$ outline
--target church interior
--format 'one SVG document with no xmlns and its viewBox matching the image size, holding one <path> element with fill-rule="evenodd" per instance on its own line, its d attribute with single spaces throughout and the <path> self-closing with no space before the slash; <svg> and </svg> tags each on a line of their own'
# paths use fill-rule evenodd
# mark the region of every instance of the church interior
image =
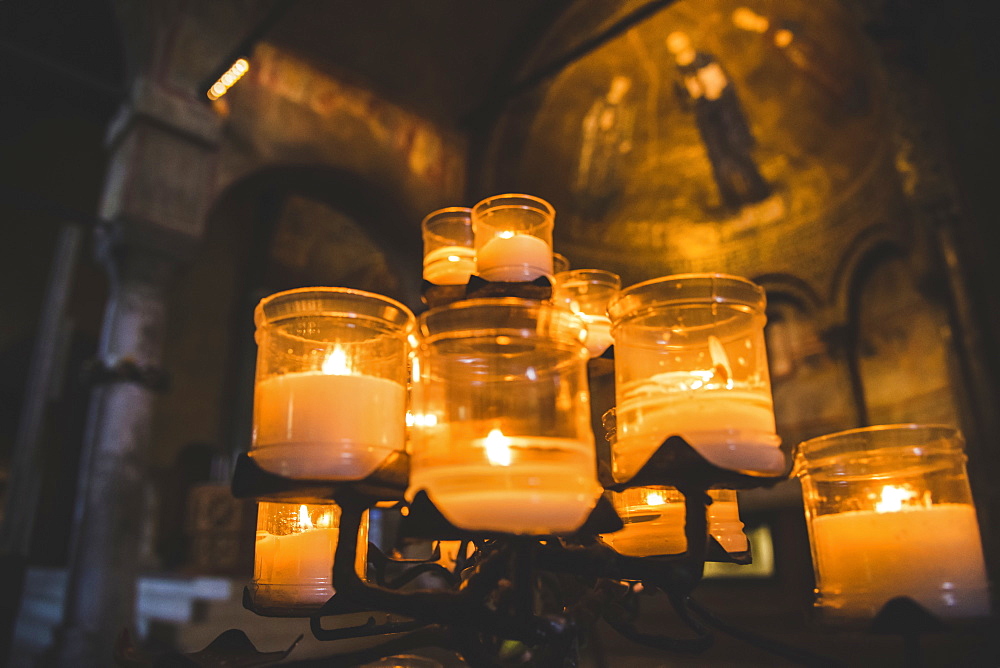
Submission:
<svg viewBox="0 0 1000 668">
<path fill-rule="evenodd" d="M 419 314 L 425 312 L 421 220 L 445 207 L 469 207 L 501 193 L 529 193 L 555 208 L 551 248 L 570 268 L 613 271 L 624 288 L 665 276 L 714 272 L 747 278 L 766 292 L 766 354 L 777 436 L 789 465 L 800 442 L 873 425 L 946 424 L 961 431 L 985 566 L 984 587 L 1000 578 L 1000 278 L 996 160 L 1000 153 L 1000 56 L 987 8 L 972 0 L 933 3 L 916 0 L 453 0 L 338 2 L 315 0 L 92 0 L 0 0 L 0 212 L 7 241 L 0 246 L 5 298 L 0 304 L 0 650 L 10 666 L 377 666 L 554 665 L 525 652 L 469 662 L 449 646 L 353 654 L 378 639 L 319 640 L 307 618 L 259 615 L 244 607 L 244 588 L 254 575 L 256 500 L 232 495 L 233 468 L 254 439 L 255 306 L 271 294 L 304 287 L 337 286 L 383 295 Z M 908 634 L 826 624 L 814 610 L 816 579 L 800 482 L 788 476 L 774 485 L 739 491 L 739 515 L 753 550 L 752 565 L 708 563 L 695 598 L 740 632 L 716 634 L 713 646 L 693 654 L 633 641 L 600 622 L 564 660 L 565 666 L 999 665 L 1000 649 L 988 601 L 983 619 Z M 668 603 L 647 595 L 640 626 L 651 633 L 690 634 Z M 371 512 L 368 539 L 387 553 L 395 549 L 398 508 Z M 252 645 L 223 656 L 203 651 L 226 630 L 240 629 Z M 746 635 L 767 636 L 812 654 L 779 654 Z M 947 560 L 939 546 L 907 562 Z"/>
</svg>

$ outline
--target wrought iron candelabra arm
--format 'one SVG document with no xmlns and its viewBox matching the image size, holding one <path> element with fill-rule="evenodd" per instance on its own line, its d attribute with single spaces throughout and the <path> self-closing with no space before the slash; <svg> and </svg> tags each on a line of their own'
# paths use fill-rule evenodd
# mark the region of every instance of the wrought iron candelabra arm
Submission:
<svg viewBox="0 0 1000 668">
<path fill-rule="evenodd" d="M 536 665 L 576 665 L 579 643 L 600 619 L 634 642 L 675 652 L 701 652 L 713 644 L 712 634 L 702 620 L 691 614 L 690 594 L 701 580 L 709 538 L 707 510 L 712 501 L 706 491 L 714 486 L 745 488 L 775 483 L 783 477 L 764 478 L 724 471 L 711 465 L 681 438 L 671 436 L 630 481 L 603 481 L 606 487 L 615 491 L 648 484 L 673 484 L 686 496 L 684 553 L 651 557 L 630 557 L 618 553 L 600 539 L 599 534 L 615 531 L 622 524 L 604 499 L 585 524 L 571 536 L 488 535 L 465 532 L 447 522 L 425 496 L 412 501 L 408 520 L 417 537 L 474 540 L 479 548 L 466 569 L 451 574 L 434 561 L 392 560 L 377 552 L 380 574 L 367 582 L 355 571 L 359 531 L 364 513 L 379 501 L 398 500 L 402 496 L 406 456 L 389 463 L 366 480 L 346 483 L 295 481 L 261 471 L 250 458 L 241 459 L 232 485 L 235 495 L 270 500 L 334 500 L 341 508 L 340 531 L 331 579 L 336 593 L 310 619 L 315 638 L 325 640 L 385 636 L 384 650 L 436 645 L 455 650 L 473 665 L 496 666 L 500 648 L 510 643 L 524 647 Z M 639 590 L 664 592 L 692 637 L 673 637 L 643 632 L 636 627 Z M 323 627 L 324 617 L 376 612 L 388 616 L 380 623 L 372 615 L 365 624 L 336 628 Z M 425 588 L 410 587 L 422 573 L 437 573 L 437 586 Z M 390 565 L 403 571 L 389 580 L 383 571 Z M 557 600 L 554 606 L 541 601 L 547 593 Z M 337 655 L 343 661 L 360 655 Z"/>
</svg>

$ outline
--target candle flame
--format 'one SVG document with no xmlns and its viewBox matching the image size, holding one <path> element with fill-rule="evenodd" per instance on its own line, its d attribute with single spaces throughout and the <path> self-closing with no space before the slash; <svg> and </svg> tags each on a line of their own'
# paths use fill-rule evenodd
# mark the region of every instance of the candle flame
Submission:
<svg viewBox="0 0 1000 668">
<path fill-rule="evenodd" d="M 335 345 L 334 349 L 330 353 L 325 360 L 322 366 L 322 373 L 329 375 L 351 375 L 352 371 L 345 352 L 340 345 Z"/>
<path fill-rule="evenodd" d="M 507 239 L 514 237 L 516 233 L 513 231 L 507 230 L 499 233 L 497 237 Z"/>
<path fill-rule="evenodd" d="M 318 528 L 330 528 L 334 526 L 334 514 L 332 510 L 328 510 L 320 515 L 317 519 L 315 526 Z"/>
<path fill-rule="evenodd" d="M 491 464 L 499 466 L 509 466 L 511 463 L 510 439 L 504 435 L 500 429 L 492 429 L 485 440 L 486 455 Z"/>
<path fill-rule="evenodd" d="M 887 485 L 883 487 L 881 494 L 881 500 L 875 503 L 875 511 L 879 513 L 898 512 L 902 510 L 905 501 L 915 498 L 917 494 L 911 490 L 905 488 L 892 485 Z"/>
<path fill-rule="evenodd" d="M 733 372 L 727 354 L 723 345 L 719 339 L 713 335 L 708 338 L 709 350 L 712 361 L 715 379 L 721 383 L 728 389 L 732 389 L 733 385 Z"/>
<path fill-rule="evenodd" d="M 300 530 L 314 529 L 314 526 L 312 522 L 306 505 L 300 505 L 299 512 L 299 526 Z"/>
<path fill-rule="evenodd" d="M 406 423 L 408 427 L 433 427 L 437 425 L 438 420 L 436 414 L 432 413 L 422 414 L 424 413 L 413 413 L 409 411 L 406 414 Z"/>
<path fill-rule="evenodd" d="M 648 505 L 652 506 L 659 505 L 663 505 L 666 501 L 662 493 L 658 491 L 652 491 L 647 494 L 646 501 Z"/>
</svg>

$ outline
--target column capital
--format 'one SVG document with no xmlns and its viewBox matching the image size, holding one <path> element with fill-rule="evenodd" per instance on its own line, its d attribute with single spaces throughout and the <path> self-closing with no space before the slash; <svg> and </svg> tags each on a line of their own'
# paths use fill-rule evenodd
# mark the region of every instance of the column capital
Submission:
<svg viewBox="0 0 1000 668">
<path fill-rule="evenodd" d="M 183 137 L 187 140 L 202 144 L 212 150 L 221 142 L 222 130 L 222 121 L 209 105 L 191 95 L 166 88 L 145 77 L 138 77 L 132 83 L 125 103 L 110 122 L 104 143 L 113 150 L 135 123 L 146 122 L 161 126 L 163 130 Z"/>
<path fill-rule="evenodd" d="M 145 241 L 149 247 L 159 246 L 164 253 L 176 253 L 182 260 L 201 238 L 214 189 L 216 157 L 221 135 L 221 122 L 210 108 L 193 97 L 175 92 L 145 79 L 139 79 L 132 88 L 129 99 L 112 122 L 106 139 L 110 154 L 107 177 L 100 207 L 100 216 L 119 228 L 114 234 L 120 242 Z"/>
</svg>

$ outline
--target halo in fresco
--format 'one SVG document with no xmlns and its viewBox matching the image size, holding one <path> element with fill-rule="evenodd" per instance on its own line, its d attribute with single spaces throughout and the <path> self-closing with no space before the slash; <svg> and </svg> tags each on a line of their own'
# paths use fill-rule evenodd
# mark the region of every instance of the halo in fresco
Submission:
<svg viewBox="0 0 1000 668">
<path fill-rule="evenodd" d="M 608 254 L 625 249 L 674 250 L 684 243 L 703 256 L 743 231 L 769 226 L 812 222 L 838 208 L 885 160 L 888 138 L 882 128 L 877 79 L 865 38 L 842 5 L 833 1 L 794 2 L 787 0 L 747 3 L 725 0 L 685 0 L 669 7 L 564 70 L 550 85 L 530 122 L 518 169 L 528 183 L 560 204 L 556 237 L 570 254 L 577 247 L 604 247 Z"/>
</svg>

